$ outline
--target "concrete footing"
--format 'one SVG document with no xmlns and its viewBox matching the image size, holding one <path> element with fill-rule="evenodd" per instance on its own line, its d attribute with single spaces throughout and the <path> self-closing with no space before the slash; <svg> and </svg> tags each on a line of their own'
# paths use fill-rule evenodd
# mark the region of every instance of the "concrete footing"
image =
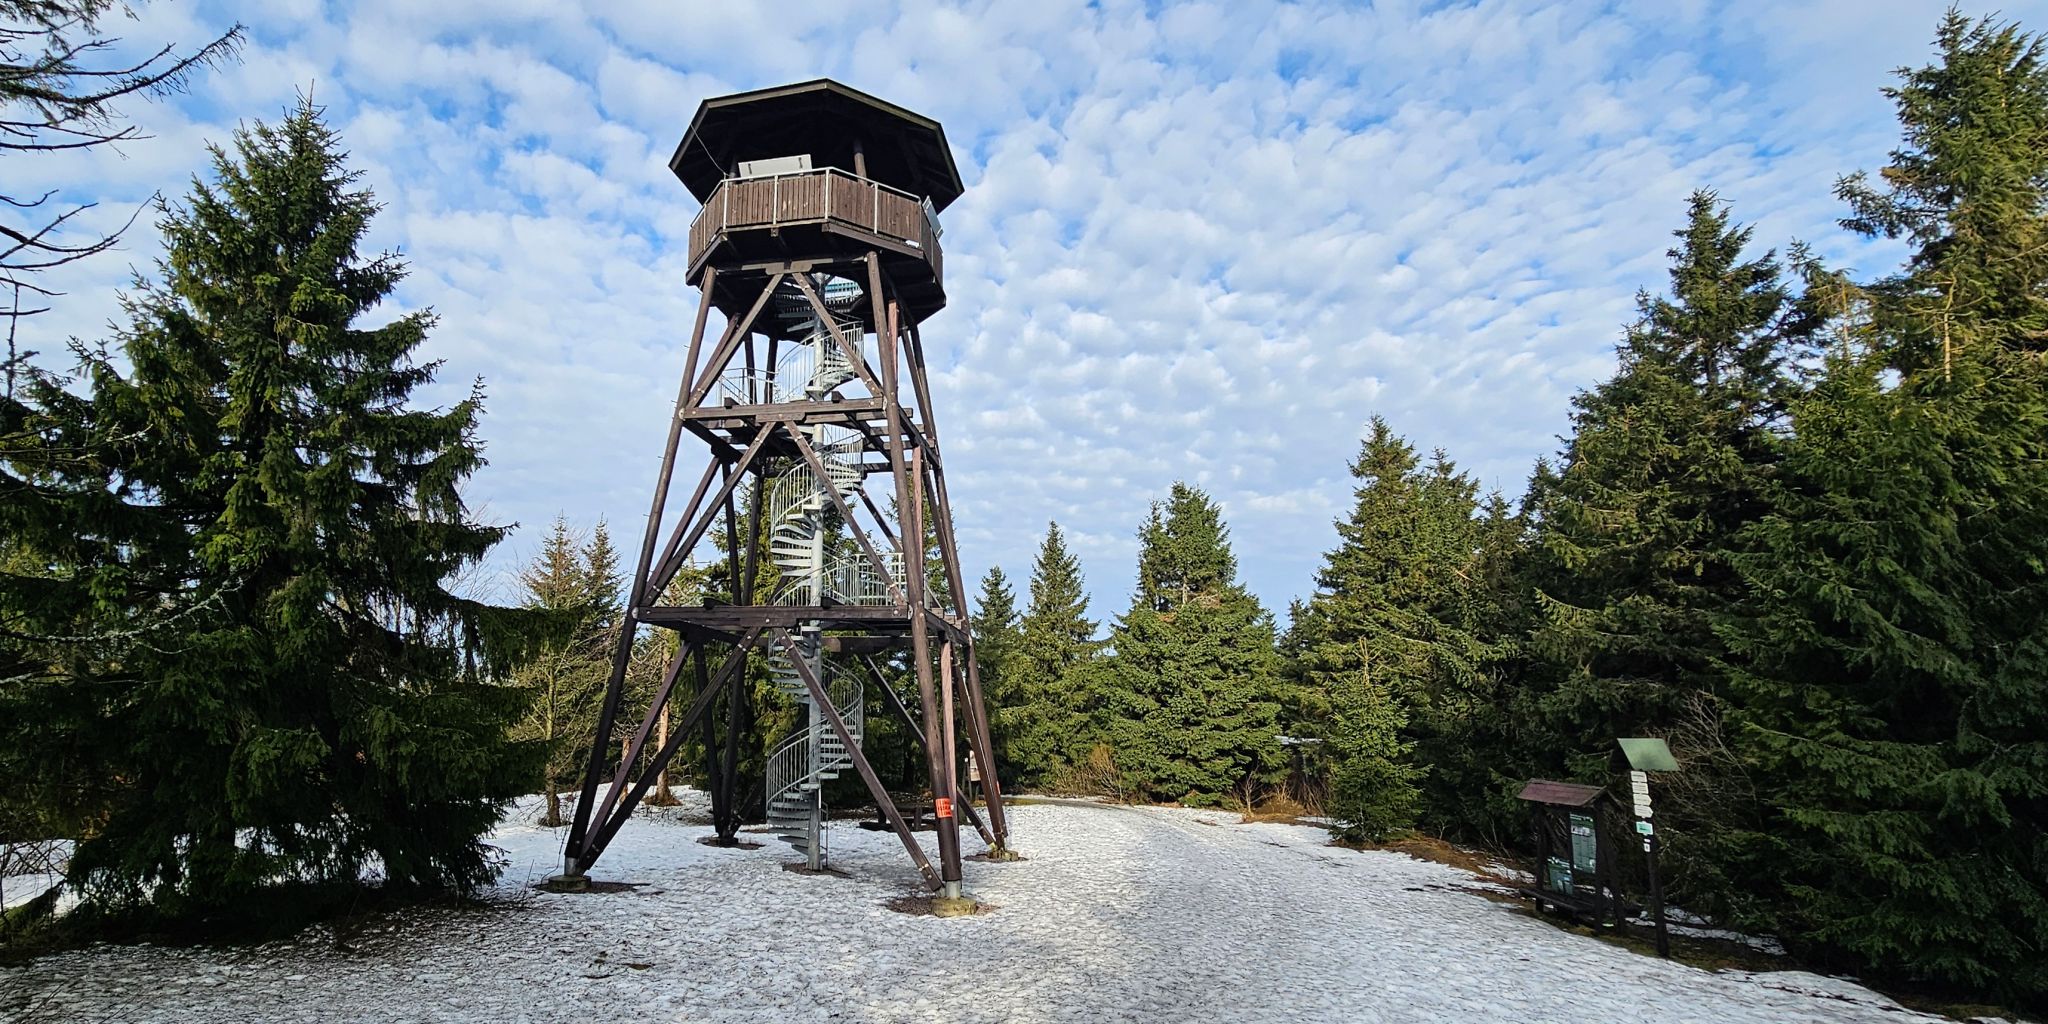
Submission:
<svg viewBox="0 0 2048 1024">
<path fill-rule="evenodd" d="M 545 880 L 541 888 L 548 892 L 581 893 L 590 892 L 591 884 L 589 877 L 583 874 L 558 874 Z"/>
</svg>

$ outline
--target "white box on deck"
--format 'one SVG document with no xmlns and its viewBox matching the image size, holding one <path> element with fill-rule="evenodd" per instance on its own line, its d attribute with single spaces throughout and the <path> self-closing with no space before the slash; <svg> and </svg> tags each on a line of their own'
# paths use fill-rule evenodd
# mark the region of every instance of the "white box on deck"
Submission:
<svg viewBox="0 0 2048 1024">
<path fill-rule="evenodd" d="M 751 161 L 742 161 L 739 165 L 739 177 L 744 179 L 808 171 L 812 169 L 811 157 L 808 153 L 791 156 Z"/>
</svg>

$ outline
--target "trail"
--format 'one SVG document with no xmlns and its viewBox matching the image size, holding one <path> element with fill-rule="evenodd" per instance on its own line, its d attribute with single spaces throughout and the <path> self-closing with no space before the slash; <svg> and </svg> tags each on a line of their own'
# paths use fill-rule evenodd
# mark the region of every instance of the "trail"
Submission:
<svg viewBox="0 0 2048 1024">
<path fill-rule="evenodd" d="M 1333 849 L 1317 828 L 1240 822 L 1228 813 L 1048 802 L 1013 809 L 1014 836 L 1025 862 L 967 864 L 967 888 L 996 909 L 962 920 L 907 916 L 885 908 L 891 898 L 917 892 L 916 875 L 894 837 L 834 821 L 827 832 L 831 863 L 852 877 L 807 877 L 780 870 L 794 855 L 778 842 L 753 851 L 716 849 L 695 842 L 710 829 L 658 818 L 629 823 L 594 874 L 645 885 L 631 892 L 579 895 L 533 893 L 503 911 L 401 914 L 340 952 L 326 933 L 240 950 L 99 946 L 0 970 L 0 1021 L 314 1021 L 1062 1021 L 1599 1022 L 1933 1022 L 1853 983 L 1802 973 L 1710 972 L 1650 958 L 1533 920 L 1468 891 L 1472 875 L 1393 853 Z M 559 832 L 511 822 L 495 838 L 510 858 L 502 891 L 518 895 L 554 869 Z"/>
</svg>

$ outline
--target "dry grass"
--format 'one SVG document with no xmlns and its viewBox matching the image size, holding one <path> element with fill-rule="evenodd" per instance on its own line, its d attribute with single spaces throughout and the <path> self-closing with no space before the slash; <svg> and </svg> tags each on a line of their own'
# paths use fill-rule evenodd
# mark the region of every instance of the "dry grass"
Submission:
<svg viewBox="0 0 2048 1024">
<path fill-rule="evenodd" d="M 1521 880 L 1507 875 L 1498 855 L 1462 847 L 1439 838 L 1418 834 L 1411 835 L 1382 844 L 1365 846 L 1337 843 L 1332 845 L 1344 845 L 1349 848 L 1385 850 L 1402 853 L 1419 860 L 1442 864 L 1467 871 L 1488 881 L 1511 887 L 1522 884 Z"/>
<path fill-rule="evenodd" d="M 1322 827 L 1322 822 L 1305 820 L 1321 816 L 1319 809 L 1306 805 L 1283 793 L 1273 795 L 1252 807 L 1236 807 L 1244 823 L 1275 823 Z"/>
</svg>

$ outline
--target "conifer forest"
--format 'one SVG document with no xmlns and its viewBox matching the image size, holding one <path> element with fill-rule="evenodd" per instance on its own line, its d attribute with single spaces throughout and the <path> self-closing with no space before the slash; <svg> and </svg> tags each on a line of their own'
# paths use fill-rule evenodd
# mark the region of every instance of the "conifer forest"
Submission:
<svg viewBox="0 0 2048 1024">
<path fill-rule="evenodd" d="M 1783 200 L 1707 182 L 1632 241 L 1668 272 L 1612 338 L 1611 373 L 1571 397 L 1567 430 L 1513 492 L 1488 489 L 1425 430 L 1364 404 L 1334 532 L 1285 539 L 1321 557 L 1286 608 L 1268 606 L 1247 584 L 1229 498 L 1191 474 L 1154 493 L 1122 493 L 1136 565 L 1088 565 L 1060 509 L 1037 511 L 1036 557 L 955 582 L 938 499 L 926 495 L 925 583 L 968 634 L 1004 795 L 1190 808 L 1313 824 L 1340 846 L 1372 850 L 1423 839 L 1515 865 L 1535 856 L 1524 785 L 1538 778 L 1629 791 L 1621 737 L 1662 738 L 1679 766 L 1655 779 L 1660 900 L 1703 927 L 1774 938 L 1791 964 L 1933 1002 L 2048 1012 L 2048 38 L 2040 26 L 1954 9 L 1930 13 L 1926 59 L 1875 82 L 1897 118 L 1889 157 L 1795 198 L 1831 205 L 1842 235 L 1888 243 L 1892 264 L 1846 267 L 1822 257 L 1826 239 L 1764 237 L 1744 211 Z M 505 871 L 490 838 L 511 806 L 530 797 L 544 829 L 569 824 L 591 766 L 626 773 L 607 688 L 620 662 L 620 707 L 657 708 L 684 662 L 676 633 L 642 628 L 624 643 L 639 528 L 565 493 L 553 522 L 512 524 L 471 498 L 493 472 L 480 435 L 492 402 L 487 371 L 458 402 L 423 400 L 452 370 L 421 350 L 447 323 L 392 296 L 422 266 L 367 242 L 384 209 L 315 88 L 263 99 L 129 224 L 84 240 L 64 195 L 0 194 L 0 303 L 11 303 L 0 429 L 0 880 L 48 876 L 47 888 L 0 911 L 0 965 L 96 943 L 280 936 L 341 916 L 483 897 Z M 64 158 L 119 159 L 164 97 L 237 66 L 247 29 L 178 42 L 135 65 L 95 45 L 124 28 L 110 0 L 0 0 L 0 156 L 11 169 Z M 679 736 L 645 802 L 653 814 L 706 787 L 732 786 L 719 837 L 757 821 L 771 752 L 805 722 L 763 647 L 698 732 L 662 709 L 648 753 Z M 743 488 L 651 605 L 717 608 L 782 591 L 766 491 Z M 825 803 L 867 807 L 872 786 L 930 802 L 918 679 L 906 652 L 872 658 L 900 717 L 870 687 L 861 765 L 825 784 Z M 51 275 L 75 261 L 115 261 L 122 233 L 162 240 L 94 334 L 28 347 L 29 326 L 67 302 Z M 1025 471 L 986 452 L 948 448 L 952 480 Z M 1635 833 L 1625 834 L 1614 869 L 1624 897 L 1648 898 Z M 867 541 L 828 509 L 822 558 L 857 561 Z M 1090 601 L 1094 574 L 1135 580 L 1125 602 Z M 709 719 L 741 738 L 723 770 Z M 976 396 L 948 388 L 937 404 L 963 418 Z"/>
</svg>

